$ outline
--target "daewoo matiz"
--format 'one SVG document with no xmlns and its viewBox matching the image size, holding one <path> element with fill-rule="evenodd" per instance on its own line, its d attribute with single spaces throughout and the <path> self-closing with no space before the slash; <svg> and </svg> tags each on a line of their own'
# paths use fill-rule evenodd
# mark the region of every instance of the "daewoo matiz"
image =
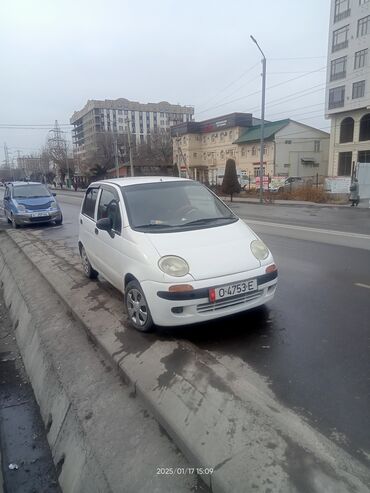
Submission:
<svg viewBox="0 0 370 493">
<path fill-rule="evenodd" d="M 90 278 L 101 275 L 124 294 L 127 313 L 132 327 L 144 332 L 151 330 L 153 325 L 172 326 L 196 323 L 214 319 L 257 307 L 271 300 L 275 293 L 277 281 L 277 269 L 270 251 L 252 230 L 214 194 L 206 187 L 198 182 L 186 179 L 169 177 L 133 177 L 94 182 L 87 189 L 79 217 L 79 249 L 85 274 Z"/>
</svg>

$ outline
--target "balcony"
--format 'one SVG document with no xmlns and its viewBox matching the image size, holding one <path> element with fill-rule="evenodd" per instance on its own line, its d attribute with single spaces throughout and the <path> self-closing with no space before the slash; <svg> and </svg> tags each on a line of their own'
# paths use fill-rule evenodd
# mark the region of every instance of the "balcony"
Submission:
<svg viewBox="0 0 370 493">
<path fill-rule="evenodd" d="M 345 41 L 338 43 L 337 44 L 332 46 L 332 52 L 335 52 L 348 47 L 348 40 L 345 40 Z"/>
<path fill-rule="evenodd" d="M 334 16 L 334 23 L 335 23 L 344 19 L 350 16 L 351 14 L 351 9 L 347 9 L 346 11 L 339 13 Z"/>
<path fill-rule="evenodd" d="M 344 98 L 343 100 L 337 101 L 333 101 L 329 102 L 328 110 L 332 109 L 339 108 L 344 106 Z"/>
<path fill-rule="evenodd" d="M 331 73 L 330 80 L 330 81 L 334 81 L 345 78 L 346 76 L 346 71 L 343 71 L 338 73 L 332 74 Z"/>
</svg>

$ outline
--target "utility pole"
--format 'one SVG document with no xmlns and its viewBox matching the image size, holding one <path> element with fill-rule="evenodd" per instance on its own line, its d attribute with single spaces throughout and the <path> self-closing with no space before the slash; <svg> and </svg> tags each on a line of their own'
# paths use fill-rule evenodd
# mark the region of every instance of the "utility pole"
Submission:
<svg viewBox="0 0 370 493">
<path fill-rule="evenodd" d="M 4 150 L 5 160 L 4 165 L 5 163 L 5 168 L 9 169 L 10 168 L 9 151 L 6 143 L 4 143 Z"/>
<path fill-rule="evenodd" d="M 262 91 L 261 114 L 261 131 L 260 154 L 260 169 L 259 173 L 260 177 L 260 203 L 263 204 L 263 178 L 264 174 L 263 169 L 264 144 L 264 128 L 265 106 L 265 102 L 266 80 L 266 58 L 258 43 L 255 38 L 251 34 L 251 40 L 255 43 L 262 55 Z"/>
<path fill-rule="evenodd" d="M 128 142 L 129 150 L 130 171 L 131 178 L 132 176 L 133 178 L 134 174 L 133 160 L 132 153 L 131 134 L 130 124 L 132 122 L 128 119 L 126 119 L 127 127 Z"/>
<path fill-rule="evenodd" d="M 114 134 L 114 149 L 115 163 L 116 173 L 116 177 L 119 178 L 119 170 L 118 155 L 117 138 L 117 134 Z"/>
</svg>

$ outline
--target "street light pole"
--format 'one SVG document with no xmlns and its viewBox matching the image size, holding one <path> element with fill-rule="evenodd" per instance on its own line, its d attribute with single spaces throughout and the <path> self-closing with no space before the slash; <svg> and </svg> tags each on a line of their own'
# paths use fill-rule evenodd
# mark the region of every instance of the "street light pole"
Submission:
<svg viewBox="0 0 370 493">
<path fill-rule="evenodd" d="M 264 174 L 263 169 L 264 142 L 264 129 L 265 107 L 265 102 L 266 80 L 266 58 L 263 52 L 255 38 L 250 34 L 251 39 L 255 43 L 262 55 L 262 92 L 261 115 L 261 130 L 260 153 L 260 169 L 259 173 L 260 177 L 260 203 L 263 204 L 263 178 Z"/>
</svg>

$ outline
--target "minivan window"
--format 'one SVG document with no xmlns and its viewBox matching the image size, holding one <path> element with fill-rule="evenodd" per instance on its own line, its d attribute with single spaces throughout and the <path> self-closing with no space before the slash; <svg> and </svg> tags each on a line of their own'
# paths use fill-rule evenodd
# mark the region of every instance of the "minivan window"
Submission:
<svg viewBox="0 0 370 493">
<path fill-rule="evenodd" d="M 13 198 L 17 199 L 20 198 L 27 198 L 48 197 L 52 196 L 45 186 L 41 184 L 24 184 L 26 185 L 13 186 Z"/>
<path fill-rule="evenodd" d="M 96 202 L 99 190 L 99 188 L 91 188 L 87 190 L 84 201 L 82 209 L 82 214 L 83 214 L 93 219 L 94 219 L 94 214 Z"/>
<path fill-rule="evenodd" d="M 110 218 L 112 222 L 112 228 L 115 232 L 120 233 L 121 231 L 121 216 L 119 208 L 119 203 L 116 195 L 112 190 L 103 189 L 100 198 L 98 209 L 98 214 L 97 219 Z"/>
<path fill-rule="evenodd" d="M 169 232 L 174 232 L 220 226 L 239 220 L 227 207 L 202 184 L 190 181 L 186 182 L 166 181 L 165 182 L 147 183 L 122 187 L 123 194 L 130 224 L 133 229 L 158 233 Z"/>
</svg>

